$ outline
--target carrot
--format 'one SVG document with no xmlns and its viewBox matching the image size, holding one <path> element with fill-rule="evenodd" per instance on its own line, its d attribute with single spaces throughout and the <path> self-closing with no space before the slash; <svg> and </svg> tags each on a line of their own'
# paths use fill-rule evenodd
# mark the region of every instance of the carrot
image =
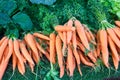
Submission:
<svg viewBox="0 0 120 80">
<path fill-rule="evenodd" d="M 20 44 L 20 49 L 22 54 L 26 60 L 32 64 L 34 64 L 34 63 L 29 53 L 26 48 L 25 44 L 21 41 Z"/>
<path fill-rule="evenodd" d="M 3 54 L 2 58 L 4 55 L 4 61 L 8 55 L 9 50 L 9 46 L 7 45 L 3 53 Z M 10 59 L 6 60 L 9 61 L 9 60 Z M 6 62 L 5 60 L 4 62 Z"/>
<path fill-rule="evenodd" d="M 29 32 L 25 37 L 25 39 L 26 43 L 27 43 L 34 53 L 34 57 L 35 55 L 37 59 L 39 62 L 40 57 L 39 59 L 39 56 L 36 44 L 34 38 L 35 37 L 31 34 Z"/>
<path fill-rule="evenodd" d="M 76 62 L 73 62 L 73 53 L 71 48 L 69 44 L 68 47 L 68 53 L 67 57 L 68 61 L 68 67 L 70 74 L 70 76 L 73 76 L 74 70 L 74 63 Z"/>
<path fill-rule="evenodd" d="M 63 34 L 63 46 L 62 50 L 64 57 L 66 55 L 65 52 L 66 54 L 67 46 L 67 32 L 64 31 Z"/>
<path fill-rule="evenodd" d="M 119 28 L 120 26 L 120 21 L 115 21 L 115 23 Z"/>
<path fill-rule="evenodd" d="M 115 69 L 118 69 L 119 60 L 119 56 L 115 45 L 111 38 L 108 36 L 108 40 L 110 48 L 112 52 L 113 64 L 114 62 Z"/>
<path fill-rule="evenodd" d="M 23 69 L 21 64 L 19 60 L 18 60 L 17 64 L 18 70 L 23 76 L 25 72 L 25 69 Z"/>
<path fill-rule="evenodd" d="M 35 54 L 32 50 L 31 53 L 32 51 L 32 57 L 36 64 L 39 62 L 40 58 L 39 59 L 35 57 L 37 56 Z"/>
<path fill-rule="evenodd" d="M 72 38 L 72 31 L 67 31 L 67 43 L 71 43 L 70 42 Z M 73 24 L 73 21 L 70 19 L 67 23 L 67 25 L 65 26 L 72 28 Z"/>
<path fill-rule="evenodd" d="M 2 62 L 3 62 L 0 66 L 0 80 L 2 80 L 2 78 L 5 72 L 8 65 L 8 60 L 6 63 L 3 57 Z"/>
<path fill-rule="evenodd" d="M 108 68 L 109 68 L 109 64 L 108 61 L 109 57 L 108 46 L 107 34 L 106 30 L 100 30 L 99 33 L 100 44 L 101 46 L 102 58 L 104 65 Z M 103 37 L 103 35 L 104 35 L 104 36 Z"/>
<path fill-rule="evenodd" d="M 50 36 L 50 63 L 51 61 L 54 65 L 56 62 L 55 57 L 56 59 L 56 57 L 55 44 L 56 35 L 53 33 L 51 33 Z"/>
<path fill-rule="evenodd" d="M 83 54 L 80 50 L 78 50 L 81 62 L 86 65 L 92 67 L 94 66 L 94 64 L 90 62 L 89 62 L 86 60 L 84 55 Z"/>
<path fill-rule="evenodd" d="M 1 60 L 3 53 L 8 43 L 8 38 L 6 38 L 3 42 L 0 47 L 0 60 Z"/>
<path fill-rule="evenodd" d="M 14 50 L 15 54 L 18 59 L 19 63 L 20 62 L 22 70 L 25 70 L 24 62 L 22 58 L 22 56 L 19 49 L 20 49 L 20 45 L 18 40 L 16 38 L 13 42 L 14 46 Z"/>
<path fill-rule="evenodd" d="M 59 31 L 58 30 L 58 34 L 61 40 L 64 41 L 63 36 L 63 32 Z"/>
<path fill-rule="evenodd" d="M 114 32 L 120 40 L 120 29 L 117 27 L 113 27 L 115 28 L 112 28 Z"/>
<path fill-rule="evenodd" d="M 12 39 L 9 39 L 8 43 L 9 49 L 8 47 L 9 50 L 7 54 L 7 57 L 5 58 L 5 62 L 9 60 L 13 52 L 13 43 Z"/>
<path fill-rule="evenodd" d="M 0 47 L 3 42 L 7 37 L 5 35 L 0 41 Z"/>
<path fill-rule="evenodd" d="M 89 50 L 90 50 L 90 48 L 87 38 L 85 34 L 84 28 L 81 23 L 77 20 L 75 20 L 75 25 L 77 32 L 78 35 L 81 41 L 85 47 Z"/>
<path fill-rule="evenodd" d="M 73 50 L 73 53 L 77 62 L 78 66 L 80 63 L 80 59 L 77 51 L 77 47 L 76 36 L 76 31 L 74 31 L 72 37 Z"/>
<path fill-rule="evenodd" d="M 31 64 L 29 61 L 28 63 L 32 72 L 34 71 L 34 68 L 35 64 Z M 30 57 L 31 55 L 32 57 L 31 53 L 32 54 L 31 50 L 29 50 Z"/>
<path fill-rule="evenodd" d="M 42 34 L 36 32 L 32 34 L 34 35 L 34 36 L 39 38 L 42 39 L 46 40 L 50 40 L 49 37 L 46 36 Z"/>
<path fill-rule="evenodd" d="M 14 50 L 12 56 L 12 60 L 13 72 L 15 70 L 17 63 L 17 55 L 16 57 Z"/>
<path fill-rule="evenodd" d="M 113 28 L 109 28 L 108 30 L 107 28 L 107 32 L 115 44 L 120 48 L 120 41 L 113 30 L 111 29 Z"/>
<path fill-rule="evenodd" d="M 57 34 L 56 39 L 56 50 L 57 54 L 58 62 L 60 69 L 60 78 L 63 77 L 64 73 L 64 66 L 63 59 L 62 46 L 62 42 L 59 36 Z M 58 45 L 59 45 L 59 46 L 58 47 Z"/>
<path fill-rule="evenodd" d="M 58 25 L 55 27 L 55 30 L 59 32 L 60 31 L 75 31 L 75 27 L 71 27 L 71 28 L 66 26 Z"/>
<path fill-rule="evenodd" d="M 96 48 L 93 52 L 93 53 L 95 57 L 96 59 L 98 55 L 97 54 L 97 50 Z"/>
</svg>

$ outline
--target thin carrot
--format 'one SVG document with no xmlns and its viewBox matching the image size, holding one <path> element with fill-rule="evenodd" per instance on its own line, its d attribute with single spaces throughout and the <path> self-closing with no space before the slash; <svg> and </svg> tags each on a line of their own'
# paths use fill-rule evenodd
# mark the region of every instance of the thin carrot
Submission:
<svg viewBox="0 0 120 80">
<path fill-rule="evenodd" d="M 59 36 L 56 36 L 56 50 L 57 54 L 58 62 L 60 69 L 60 77 L 63 77 L 64 73 L 64 66 L 63 59 L 62 46 L 62 42 Z M 58 47 L 58 45 L 59 45 L 59 46 Z"/>
<path fill-rule="evenodd" d="M 83 54 L 80 50 L 78 50 L 81 62 L 86 65 L 92 67 L 94 66 L 94 64 L 90 62 L 89 62 L 86 60 L 84 55 Z"/>
<path fill-rule="evenodd" d="M 113 28 L 109 28 L 108 27 L 107 32 L 115 44 L 120 48 L 120 41 L 113 30 L 111 29 Z"/>
<path fill-rule="evenodd" d="M 34 36 L 39 38 L 42 39 L 46 40 L 50 40 L 49 37 L 46 36 L 42 34 L 36 32 L 32 34 L 34 35 Z"/>
<path fill-rule="evenodd" d="M 3 42 L 0 47 L 0 60 L 1 60 L 3 53 L 8 43 L 8 38 L 6 38 Z"/>
<path fill-rule="evenodd" d="M 63 33 L 63 46 L 62 50 L 64 57 L 66 55 L 67 47 L 67 32 L 65 30 Z"/>
<path fill-rule="evenodd" d="M 51 61 L 54 65 L 56 62 L 55 57 L 56 59 L 56 57 L 55 44 L 56 35 L 53 33 L 51 33 L 50 36 L 50 63 Z"/>
<path fill-rule="evenodd" d="M 31 34 L 29 33 L 24 37 L 26 42 L 32 50 L 34 53 L 34 57 L 35 55 L 38 61 L 40 59 L 39 56 L 37 47 L 35 41 L 34 36 Z"/>
<path fill-rule="evenodd" d="M 56 32 L 57 31 L 75 31 L 75 27 L 71 27 L 71 28 L 66 26 L 58 25 L 55 27 Z"/>
<path fill-rule="evenodd" d="M 63 32 L 59 31 L 58 30 L 58 34 L 61 40 L 64 41 L 63 36 Z"/>
<path fill-rule="evenodd" d="M 25 70 L 24 61 L 23 62 L 22 56 L 19 49 L 20 49 L 20 45 L 18 40 L 16 39 L 13 41 L 15 54 L 18 59 L 19 63 L 20 62 L 22 70 L 26 71 Z"/>
<path fill-rule="evenodd" d="M 110 48 L 112 52 L 113 64 L 114 62 L 115 69 L 118 69 L 119 60 L 119 56 L 115 45 L 111 38 L 108 36 L 108 40 Z"/>
<path fill-rule="evenodd" d="M 21 64 L 19 60 L 18 60 L 17 64 L 18 70 L 23 76 L 25 72 L 25 69 L 23 69 Z"/>
<path fill-rule="evenodd" d="M 102 58 L 104 65 L 108 68 L 109 68 L 109 64 L 108 61 L 109 57 L 108 46 L 107 34 L 106 30 L 100 30 L 99 33 L 100 44 L 101 46 Z M 104 35 L 104 36 L 103 37 L 103 35 Z"/>
<path fill-rule="evenodd" d="M 9 49 L 8 47 L 9 50 L 7 54 L 7 57 L 5 58 L 5 62 L 9 60 L 13 52 L 13 43 L 12 39 L 9 39 L 8 44 Z"/>
<path fill-rule="evenodd" d="M 34 64 L 34 63 L 29 53 L 26 48 L 25 44 L 21 41 L 20 44 L 20 49 L 22 54 L 25 58 L 26 60 L 32 64 Z"/>
<path fill-rule="evenodd" d="M 75 20 L 75 25 L 77 32 L 78 35 L 81 41 L 85 47 L 89 50 L 90 50 L 90 48 L 87 38 L 85 34 L 84 28 L 81 23 L 77 20 Z"/>
<path fill-rule="evenodd" d="M 31 64 L 29 61 L 28 63 L 32 72 L 34 71 L 34 68 L 35 64 Z M 32 53 L 30 50 L 29 52 L 30 56 L 33 56 L 31 55 Z"/>
<path fill-rule="evenodd" d="M 14 51 L 13 50 L 12 58 L 12 62 L 13 72 L 15 70 L 17 63 L 17 56 L 16 56 Z"/>
</svg>

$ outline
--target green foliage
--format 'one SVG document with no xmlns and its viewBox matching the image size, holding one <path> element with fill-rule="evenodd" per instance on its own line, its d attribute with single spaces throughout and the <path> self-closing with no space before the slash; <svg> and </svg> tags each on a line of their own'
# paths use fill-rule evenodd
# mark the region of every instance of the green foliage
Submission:
<svg viewBox="0 0 120 80">
<path fill-rule="evenodd" d="M 52 5 L 55 1 L 56 3 L 56 0 L 29 0 L 33 3 L 40 4 L 48 5 Z"/>
</svg>

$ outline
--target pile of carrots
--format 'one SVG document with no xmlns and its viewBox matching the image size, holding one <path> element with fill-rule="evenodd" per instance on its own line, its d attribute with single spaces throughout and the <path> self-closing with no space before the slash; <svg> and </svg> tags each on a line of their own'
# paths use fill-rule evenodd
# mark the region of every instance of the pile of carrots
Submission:
<svg viewBox="0 0 120 80">
<path fill-rule="evenodd" d="M 24 36 L 23 40 L 7 37 L 9 36 L 4 36 L 0 41 L 0 80 L 2 80 L 2 78 L 8 65 L 9 61 L 12 61 L 13 72 L 17 67 L 18 69 L 18 70 L 23 76 L 25 72 L 25 64 L 29 65 L 31 69 L 31 71 L 34 71 L 34 68 L 35 64 L 39 63 L 39 62 L 43 56 L 43 55 L 51 62 L 49 63 L 56 64 L 57 60 L 60 70 L 60 78 L 64 76 L 65 70 L 69 76 L 73 76 L 75 68 L 77 68 L 80 74 L 81 75 L 82 75 L 82 71 L 80 67 L 80 64 L 83 64 L 90 67 L 95 67 L 96 65 L 97 59 L 101 59 L 106 67 L 109 68 L 110 64 L 109 63 L 109 56 L 111 56 L 116 70 L 118 69 L 119 62 L 120 56 L 120 21 L 116 21 L 115 24 L 117 25 L 111 28 L 104 29 L 100 29 L 97 33 L 98 34 L 93 34 L 86 25 L 81 23 L 79 20 L 73 18 L 69 20 L 63 25 L 59 25 L 55 26 L 55 31 L 53 32 L 48 36 L 46 36 L 39 32 L 29 33 Z M 92 48 L 91 46 L 92 44 Z"/>
</svg>

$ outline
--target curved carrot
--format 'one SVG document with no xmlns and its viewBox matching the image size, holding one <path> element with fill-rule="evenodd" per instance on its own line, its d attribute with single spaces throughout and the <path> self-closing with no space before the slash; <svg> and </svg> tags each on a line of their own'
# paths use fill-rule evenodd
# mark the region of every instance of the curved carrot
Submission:
<svg viewBox="0 0 120 80">
<path fill-rule="evenodd" d="M 34 63 L 29 53 L 26 48 L 25 44 L 21 41 L 20 44 L 20 49 L 22 54 L 26 60 L 32 64 L 34 64 Z"/>
<path fill-rule="evenodd" d="M 114 62 L 115 69 L 118 69 L 119 60 L 119 56 L 115 45 L 111 38 L 108 36 L 108 40 L 110 48 L 112 52 L 113 64 Z"/>
<path fill-rule="evenodd" d="M 6 38 L 3 42 L 0 47 L 0 61 L 2 58 L 2 56 L 5 49 L 8 43 L 8 38 Z"/>
<path fill-rule="evenodd" d="M 81 23 L 77 20 L 75 20 L 75 25 L 77 32 L 78 35 L 81 41 L 85 47 L 89 50 L 90 50 L 90 48 L 87 38 L 85 34 L 84 28 Z"/>
<path fill-rule="evenodd" d="M 55 44 L 56 39 L 55 41 L 56 37 L 57 36 L 53 33 L 51 33 L 50 36 L 50 63 L 51 61 L 54 65 L 56 62 L 55 58 L 56 60 L 56 57 Z"/>
<path fill-rule="evenodd" d="M 32 50 L 34 52 L 34 56 L 36 56 L 37 60 L 39 60 L 39 56 L 37 48 L 34 37 L 32 34 L 29 33 L 24 37 L 26 42 Z"/>
<path fill-rule="evenodd" d="M 57 34 L 56 39 L 56 50 L 57 54 L 58 62 L 60 69 L 60 76 L 61 78 L 64 74 L 64 66 L 63 59 L 62 46 L 62 42 L 59 36 Z M 59 45 L 59 46 L 58 47 L 58 45 Z"/>
<path fill-rule="evenodd" d="M 109 28 L 108 27 L 107 32 L 115 44 L 120 48 L 120 41 L 113 30 L 111 29 L 113 28 Z"/>
<path fill-rule="evenodd" d="M 108 62 L 109 58 L 108 45 L 107 34 L 106 30 L 100 30 L 99 33 L 100 45 L 101 45 L 102 59 L 104 64 L 108 69 L 109 67 L 109 63 Z M 104 35 L 104 36 L 103 37 L 103 35 Z"/>
<path fill-rule="evenodd" d="M 75 31 L 75 27 L 71 27 L 71 28 L 66 26 L 58 25 L 55 27 L 56 32 L 57 31 Z"/>
<path fill-rule="evenodd" d="M 14 50 L 15 54 L 18 59 L 19 63 L 20 62 L 22 70 L 25 70 L 24 62 L 22 58 L 22 56 L 19 49 L 20 49 L 20 45 L 18 40 L 16 38 L 13 42 L 14 46 Z"/>
<path fill-rule="evenodd" d="M 9 50 L 7 54 L 7 57 L 5 58 L 5 62 L 9 60 L 13 52 L 13 43 L 12 39 L 9 39 L 8 44 L 9 49 L 8 47 Z"/>
<path fill-rule="evenodd" d="M 90 62 L 88 62 L 85 58 L 85 57 L 80 50 L 78 50 L 81 62 L 86 65 L 92 67 L 94 66 L 94 64 Z"/>
<path fill-rule="evenodd" d="M 36 32 L 32 34 L 35 35 L 33 36 L 46 40 L 50 40 L 49 37 L 48 37 L 44 35 Z"/>
</svg>

